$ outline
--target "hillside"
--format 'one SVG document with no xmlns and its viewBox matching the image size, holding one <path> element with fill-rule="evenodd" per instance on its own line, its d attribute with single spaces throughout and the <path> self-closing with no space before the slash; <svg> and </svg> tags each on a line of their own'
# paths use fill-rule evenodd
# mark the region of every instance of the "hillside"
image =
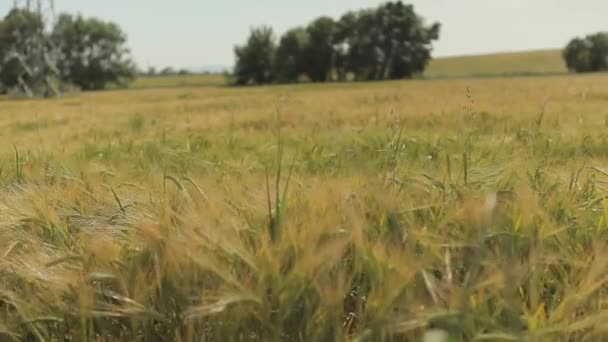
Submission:
<svg viewBox="0 0 608 342">
<path fill-rule="evenodd" d="M 538 50 L 533 51 L 506 53 L 500 53 L 481 55 L 461 56 L 438 58 L 431 61 L 425 76 L 430 78 L 470 77 L 468 76 L 481 77 L 515 75 L 525 75 L 552 74 L 563 73 L 567 71 L 564 63 L 562 59 L 560 50 Z"/>
</svg>

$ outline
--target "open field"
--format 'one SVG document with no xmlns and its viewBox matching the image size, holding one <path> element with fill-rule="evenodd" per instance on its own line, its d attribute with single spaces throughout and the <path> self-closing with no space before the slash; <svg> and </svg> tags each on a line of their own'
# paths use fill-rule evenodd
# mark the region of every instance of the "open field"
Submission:
<svg viewBox="0 0 608 342">
<path fill-rule="evenodd" d="M 603 75 L 536 78 L 470 79 L 260 87 L 256 88 L 199 87 L 100 92 L 46 101 L 0 101 L 0 340 L 145 341 L 320 341 L 343 340 L 376 341 L 418 341 L 428 330 L 443 330 L 453 341 L 488 340 L 597 340 L 608 336 L 608 211 L 605 205 L 608 186 L 608 77 Z"/>
<path fill-rule="evenodd" d="M 563 74 L 567 72 L 566 66 L 561 54 L 561 50 L 540 50 L 522 52 L 504 53 L 438 58 L 431 60 L 425 74 L 426 78 L 478 77 L 513 76 L 545 75 L 554 74 Z"/>
</svg>

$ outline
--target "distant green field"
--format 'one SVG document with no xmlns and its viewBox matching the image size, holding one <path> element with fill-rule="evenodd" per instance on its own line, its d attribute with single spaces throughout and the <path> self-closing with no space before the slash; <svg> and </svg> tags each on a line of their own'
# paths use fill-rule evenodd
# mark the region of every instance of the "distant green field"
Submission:
<svg viewBox="0 0 608 342">
<path fill-rule="evenodd" d="M 559 50 L 540 50 L 534 51 L 511 53 L 501 53 L 482 55 L 449 57 L 433 59 L 423 76 L 427 78 L 487 77 L 494 77 L 520 75 L 540 75 L 559 74 L 567 72 Z M 186 75 L 184 76 L 146 76 L 138 78 L 129 86 L 134 89 L 169 88 L 219 86 L 228 84 L 224 75 Z"/>
<path fill-rule="evenodd" d="M 555 74 L 568 72 L 563 61 L 559 50 L 539 50 L 513 53 L 501 53 L 482 55 L 438 58 L 431 61 L 424 77 L 433 78 L 472 77 L 480 77 L 497 76 Z"/>
<path fill-rule="evenodd" d="M 137 78 L 130 86 L 130 88 L 138 89 L 157 88 L 193 87 L 215 86 L 227 84 L 224 75 L 214 74 L 212 75 L 186 75 L 164 76 L 145 76 Z"/>
</svg>

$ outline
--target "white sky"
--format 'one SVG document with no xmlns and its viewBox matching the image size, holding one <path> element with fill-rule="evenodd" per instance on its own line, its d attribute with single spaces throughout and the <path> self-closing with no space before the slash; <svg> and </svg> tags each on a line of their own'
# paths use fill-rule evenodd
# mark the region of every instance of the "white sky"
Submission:
<svg viewBox="0 0 608 342">
<path fill-rule="evenodd" d="M 385 1 L 379 0 L 174 0 L 169 1 L 153 0 L 55 0 L 56 12 L 79 13 L 117 22 L 126 31 L 135 60 L 144 68 L 149 66 L 187 68 L 215 65 L 231 66 L 233 62 L 233 46 L 244 41 L 251 27 L 264 24 L 272 26 L 278 34 L 293 26 L 303 25 L 322 14 L 337 17 L 348 10 L 375 6 Z M 563 47 L 571 37 L 599 31 L 608 31 L 608 0 L 413 0 L 404 2 L 414 4 L 416 11 L 429 21 L 438 21 L 442 23 L 441 39 L 435 45 L 434 56 L 439 56 Z M 0 13 L 6 13 L 14 0 L 0 0 Z"/>
</svg>

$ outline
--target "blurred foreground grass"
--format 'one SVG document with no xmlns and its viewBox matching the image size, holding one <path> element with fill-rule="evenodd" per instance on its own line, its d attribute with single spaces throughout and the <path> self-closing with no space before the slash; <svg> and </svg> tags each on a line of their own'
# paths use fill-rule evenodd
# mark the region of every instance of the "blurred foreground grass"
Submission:
<svg viewBox="0 0 608 342">
<path fill-rule="evenodd" d="M 608 194 L 608 77 L 601 75 L 536 78 L 425 81 L 234 88 L 202 87 L 104 92 L 46 101 L 1 101 L 0 118 L 0 340 L 197 341 L 355 340 L 418 341 L 429 331 L 441 331 L 453 341 L 488 340 L 596 340 L 608 337 L 607 214 L 605 199 Z"/>
</svg>

